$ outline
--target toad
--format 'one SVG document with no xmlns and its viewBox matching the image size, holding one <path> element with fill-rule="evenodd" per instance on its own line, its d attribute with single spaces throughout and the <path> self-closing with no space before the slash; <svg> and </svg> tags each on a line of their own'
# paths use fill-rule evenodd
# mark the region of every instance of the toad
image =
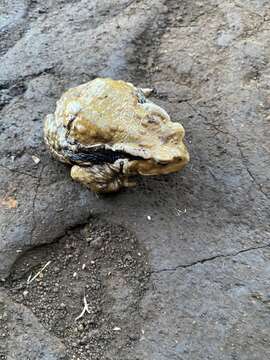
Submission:
<svg viewBox="0 0 270 360">
<path fill-rule="evenodd" d="M 146 176 L 167 174 L 181 170 L 189 162 L 189 154 L 183 142 L 184 129 L 181 124 L 171 121 L 170 117 L 165 110 L 148 99 L 152 89 L 144 89 L 138 88 L 128 82 L 106 78 L 97 78 L 92 81 L 70 89 L 63 94 L 57 104 L 55 113 L 46 116 L 44 128 L 44 139 L 53 156 L 60 161 L 71 165 L 71 177 L 85 185 L 93 191 L 98 193 L 115 192 L 122 188 L 129 187 L 136 185 L 131 177 L 135 175 L 142 175 Z"/>
</svg>

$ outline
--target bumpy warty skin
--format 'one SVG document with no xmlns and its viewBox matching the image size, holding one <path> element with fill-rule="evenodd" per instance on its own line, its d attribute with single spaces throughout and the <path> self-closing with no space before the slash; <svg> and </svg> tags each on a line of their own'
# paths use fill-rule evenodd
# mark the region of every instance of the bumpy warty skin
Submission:
<svg viewBox="0 0 270 360">
<path fill-rule="evenodd" d="M 133 175 L 160 175 L 180 171 L 189 162 L 189 154 L 183 142 L 184 128 L 178 123 L 172 122 L 166 111 L 146 98 L 149 89 L 145 90 L 136 87 L 130 83 L 119 80 L 98 78 L 94 80 L 66 91 L 57 103 L 55 114 L 49 114 L 46 118 L 44 128 L 44 139 L 51 152 L 58 160 L 72 165 L 71 174 L 72 178 L 84 184 L 95 192 L 113 192 L 125 187 L 134 186 L 134 182 L 130 181 L 129 177 Z"/>
</svg>

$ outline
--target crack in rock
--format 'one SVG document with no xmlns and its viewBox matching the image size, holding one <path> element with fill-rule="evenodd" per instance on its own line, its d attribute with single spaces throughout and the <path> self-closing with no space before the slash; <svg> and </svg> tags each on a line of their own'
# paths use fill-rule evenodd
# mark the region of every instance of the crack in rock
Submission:
<svg viewBox="0 0 270 360">
<path fill-rule="evenodd" d="M 35 179 L 39 179 L 40 178 L 36 176 L 29 173 L 27 173 L 20 171 L 16 169 L 12 169 L 4 165 L 0 164 L 0 167 L 9 171 L 12 173 L 18 174 L 21 175 L 30 177 Z"/>
<path fill-rule="evenodd" d="M 235 144 L 239 152 L 242 162 L 242 163 L 246 170 L 251 180 L 256 186 L 259 191 L 264 197 L 268 199 L 270 198 L 268 194 L 264 191 L 262 184 L 259 183 L 254 175 L 248 166 L 247 163 L 249 161 L 245 155 L 241 146 L 242 143 L 240 143 L 236 135 L 229 133 L 231 132 L 221 130 L 220 127 L 222 125 L 219 125 L 209 122 L 206 116 L 204 115 L 199 111 L 188 101 L 186 103 L 190 106 L 193 111 L 203 119 L 204 119 L 204 124 L 211 127 L 218 133 L 229 136 L 235 140 Z"/>
<path fill-rule="evenodd" d="M 253 182 L 254 182 L 261 193 L 268 199 L 270 198 L 269 196 L 264 190 L 262 186 L 263 185 L 257 182 L 256 178 L 250 169 L 247 164 L 247 160 L 248 161 L 244 154 L 240 144 L 237 140 L 236 145 L 239 150 L 239 152 L 241 156 L 243 165 L 244 165 L 247 172 L 252 181 Z"/>
<path fill-rule="evenodd" d="M 36 229 L 37 225 L 35 213 L 36 201 L 38 193 L 39 188 L 41 184 L 42 176 L 45 166 L 43 166 L 40 172 L 38 179 L 37 184 L 35 188 L 35 192 L 32 203 L 32 213 L 33 223 L 33 227 L 31 231 L 31 244 L 33 244 L 33 239 L 34 233 Z"/>
<path fill-rule="evenodd" d="M 174 272 L 178 270 L 179 269 L 183 269 L 190 268 L 199 264 L 202 264 L 213 261 L 220 258 L 229 258 L 238 256 L 240 254 L 252 251 L 266 248 L 270 247 L 270 243 L 261 246 L 244 249 L 238 251 L 234 253 L 222 254 L 218 254 L 211 257 L 205 258 L 189 263 L 185 264 L 181 264 L 171 268 L 166 268 L 154 270 L 151 271 L 151 275 L 160 273 L 165 272 Z"/>
</svg>

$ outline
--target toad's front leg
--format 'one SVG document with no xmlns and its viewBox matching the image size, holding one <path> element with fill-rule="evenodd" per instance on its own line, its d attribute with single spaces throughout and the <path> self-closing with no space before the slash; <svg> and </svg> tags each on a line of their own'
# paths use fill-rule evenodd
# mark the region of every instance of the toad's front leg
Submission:
<svg viewBox="0 0 270 360">
<path fill-rule="evenodd" d="M 127 175 L 124 175 L 123 169 L 125 165 L 125 160 L 118 160 L 113 164 L 94 165 L 90 167 L 83 167 L 76 165 L 73 166 L 71 170 L 71 177 L 75 180 L 82 183 L 93 191 L 99 193 L 103 193 L 116 192 L 125 187 L 131 187 L 137 184 L 129 180 Z"/>
</svg>

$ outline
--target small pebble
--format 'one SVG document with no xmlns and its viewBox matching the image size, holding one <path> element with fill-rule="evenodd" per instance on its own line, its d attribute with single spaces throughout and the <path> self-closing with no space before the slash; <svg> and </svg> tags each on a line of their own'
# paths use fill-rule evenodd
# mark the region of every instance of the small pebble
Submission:
<svg viewBox="0 0 270 360">
<path fill-rule="evenodd" d="M 81 324 L 78 325 L 78 330 L 82 332 L 84 330 L 84 326 Z"/>
<path fill-rule="evenodd" d="M 124 259 L 126 261 L 131 262 L 132 260 L 132 258 L 130 254 L 127 254 Z"/>
<path fill-rule="evenodd" d="M 119 327 L 115 327 L 114 326 L 113 331 L 121 331 L 121 328 Z"/>
<path fill-rule="evenodd" d="M 38 156 L 33 155 L 32 158 L 32 159 L 36 165 L 37 164 L 40 162 L 40 158 L 36 157 Z"/>
</svg>

